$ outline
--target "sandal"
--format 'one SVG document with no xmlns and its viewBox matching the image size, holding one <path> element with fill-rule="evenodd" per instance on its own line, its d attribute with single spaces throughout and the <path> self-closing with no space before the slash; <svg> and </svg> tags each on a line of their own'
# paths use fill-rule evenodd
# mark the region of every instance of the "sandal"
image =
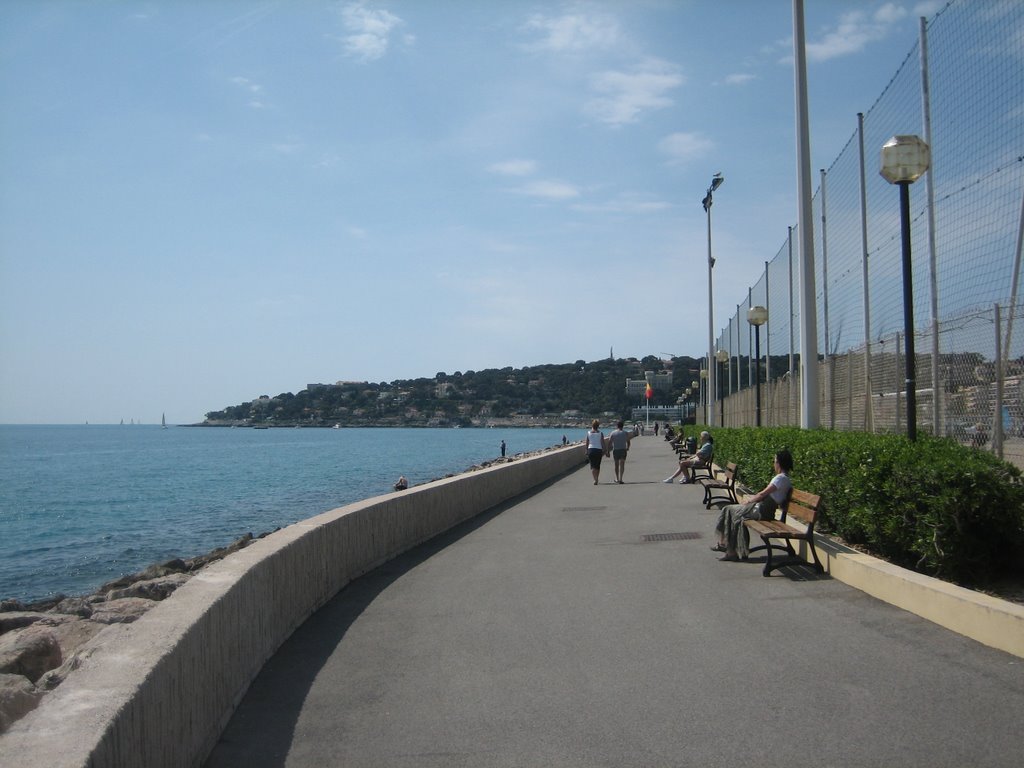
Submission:
<svg viewBox="0 0 1024 768">
<path fill-rule="evenodd" d="M 721 552 L 727 552 L 726 547 L 720 544 L 716 544 L 710 547 L 710 551 Z"/>
</svg>

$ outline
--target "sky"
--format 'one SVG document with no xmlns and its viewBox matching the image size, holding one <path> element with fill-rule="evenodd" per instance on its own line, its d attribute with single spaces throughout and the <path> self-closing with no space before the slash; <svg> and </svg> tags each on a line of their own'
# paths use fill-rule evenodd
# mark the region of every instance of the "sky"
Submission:
<svg viewBox="0 0 1024 768">
<path fill-rule="evenodd" d="M 714 173 L 725 176 L 713 203 L 716 335 L 783 244 L 797 214 L 792 2 L 788 0 L 646 0 L 575 2 L 436 0 L 101 1 L 3 0 L 0 14 L 0 423 L 198 422 L 211 410 L 336 380 L 382 382 L 464 371 L 623 357 L 703 355 L 707 342 L 707 220 L 701 201 Z M 830 165 L 917 41 L 919 16 L 933 16 L 943 1 L 805 0 L 812 170 Z"/>
</svg>

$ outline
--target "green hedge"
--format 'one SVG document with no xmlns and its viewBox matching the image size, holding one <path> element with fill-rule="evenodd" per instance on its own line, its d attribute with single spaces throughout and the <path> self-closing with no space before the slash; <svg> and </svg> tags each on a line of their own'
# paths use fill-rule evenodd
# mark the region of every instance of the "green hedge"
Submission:
<svg viewBox="0 0 1024 768">
<path fill-rule="evenodd" d="M 758 491 L 771 480 L 773 452 L 787 446 L 794 456 L 793 485 L 822 496 L 821 529 L 899 565 L 965 585 L 981 586 L 1005 575 L 1021 572 L 1024 553 L 1024 484 L 1020 470 L 989 453 L 967 448 L 950 440 L 921 435 L 915 443 L 902 436 L 787 428 L 712 428 L 716 465 L 734 461 L 741 467 L 740 483 Z M 687 427 L 687 434 L 697 434 L 703 427 Z"/>
</svg>

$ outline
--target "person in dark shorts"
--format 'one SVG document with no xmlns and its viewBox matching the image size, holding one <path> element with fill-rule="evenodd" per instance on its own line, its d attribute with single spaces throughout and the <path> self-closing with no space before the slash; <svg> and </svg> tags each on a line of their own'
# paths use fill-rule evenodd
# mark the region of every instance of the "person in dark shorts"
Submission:
<svg viewBox="0 0 1024 768">
<path fill-rule="evenodd" d="M 600 425 L 598 420 L 594 419 L 592 423 L 592 428 L 587 434 L 588 459 L 590 464 L 594 485 L 598 484 L 598 480 L 601 466 L 601 461 L 607 449 L 606 439 L 603 433 L 599 428 Z"/>
<path fill-rule="evenodd" d="M 615 482 L 619 484 L 624 484 L 623 476 L 626 458 L 632 437 L 632 433 L 623 430 L 624 422 L 620 420 L 617 423 L 617 429 L 610 434 L 608 440 L 611 447 L 614 462 Z"/>
</svg>

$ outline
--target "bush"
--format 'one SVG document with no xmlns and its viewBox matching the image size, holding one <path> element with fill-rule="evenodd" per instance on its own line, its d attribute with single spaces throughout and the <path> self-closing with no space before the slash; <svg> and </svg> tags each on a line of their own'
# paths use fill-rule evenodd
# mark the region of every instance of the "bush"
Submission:
<svg viewBox="0 0 1024 768">
<path fill-rule="evenodd" d="M 776 450 L 787 446 L 794 456 L 793 485 L 822 496 L 820 528 L 898 565 L 966 585 L 979 586 L 1020 571 L 1021 554 L 1024 549 L 1024 484 L 1020 470 L 989 453 L 967 448 L 949 440 L 921 434 L 915 443 L 902 436 L 785 428 L 710 429 L 715 441 L 715 463 L 736 462 L 741 468 L 740 483 L 757 491 L 764 487 L 772 478 L 772 459 Z"/>
</svg>

